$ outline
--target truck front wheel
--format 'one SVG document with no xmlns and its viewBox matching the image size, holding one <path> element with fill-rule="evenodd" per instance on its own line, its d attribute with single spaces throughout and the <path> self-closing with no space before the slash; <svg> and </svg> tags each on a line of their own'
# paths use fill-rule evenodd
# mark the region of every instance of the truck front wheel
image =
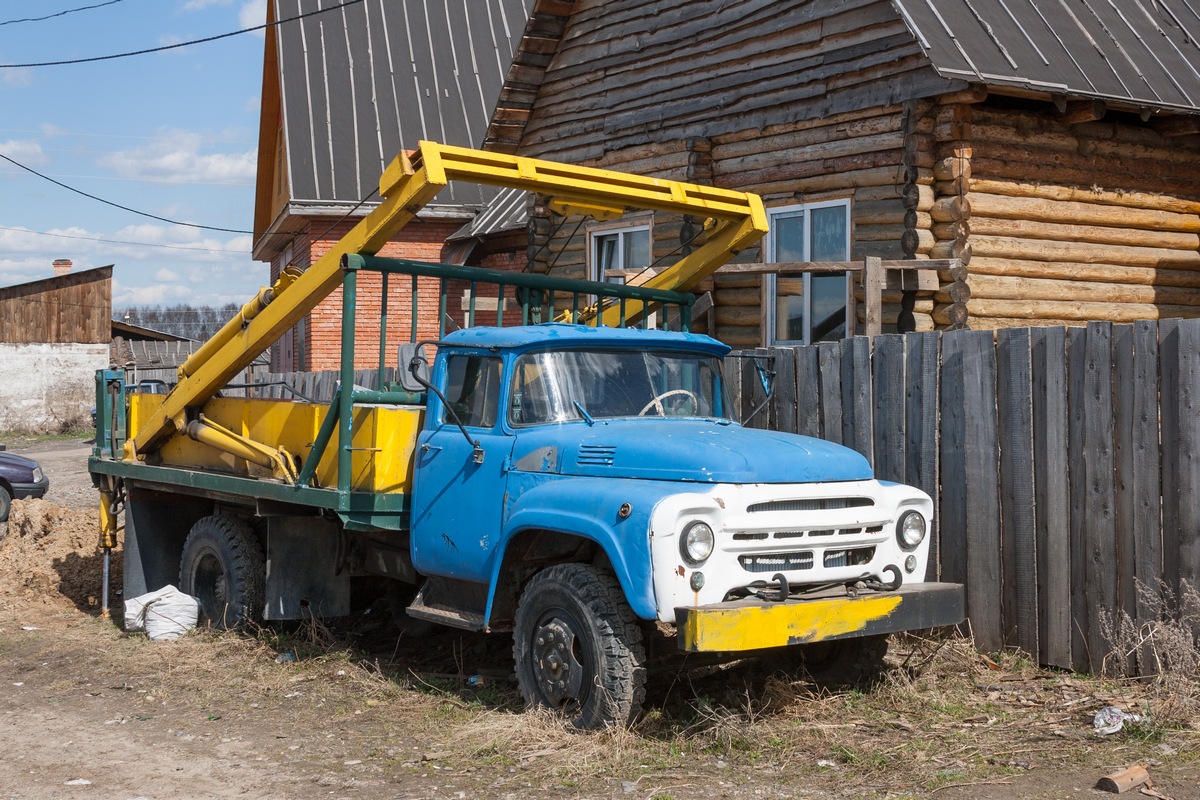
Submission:
<svg viewBox="0 0 1200 800">
<path fill-rule="evenodd" d="M 514 655 L 519 685 L 527 706 L 549 708 L 563 714 L 572 728 L 589 729 L 628 724 L 637 716 L 645 696 L 646 660 L 640 628 L 615 578 L 592 565 L 572 563 L 552 566 L 535 575 L 524 588 L 515 614 Z"/>
<path fill-rule="evenodd" d="M 261 615 L 264 607 L 265 557 L 257 539 L 249 527 L 234 517 L 215 515 L 200 519 L 190 530 L 183 547 L 180 569 L 180 589 L 198 599 L 202 616 L 208 619 L 215 629 L 235 629 Z"/>
</svg>

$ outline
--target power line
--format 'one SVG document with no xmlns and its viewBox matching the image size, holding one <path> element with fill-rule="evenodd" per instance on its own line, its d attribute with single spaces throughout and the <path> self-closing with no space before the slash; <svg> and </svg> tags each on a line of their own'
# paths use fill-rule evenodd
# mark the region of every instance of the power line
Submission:
<svg viewBox="0 0 1200 800">
<path fill-rule="evenodd" d="M 152 48 L 135 51 L 78 59 L 18 64 L 0 64 L 0 69 L 42 67 L 91 63 L 159 52 L 215 41 L 241 34 L 261 30 L 344 8 L 361 3 L 364 0 L 346 0 L 342 3 L 273 22 L 209 37 Z"/>
<path fill-rule="evenodd" d="M 115 4 L 124 0 L 107 0 L 107 2 L 71 9 L 40 17 L 35 17 L 9 20 L 0 22 L 0 26 L 28 22 L 43 21 L 58 17 L 64 16 L 69 14 Z"/>
<path fill-rule="evenodd" d="M 54 233 L 0 226 L 0 230 L 36 235 L 112 244 L 151 247 L 207 253 L 250 254 L 249 250 L 222 249 L 191 247 L 183 245 L 177 245 L 109 239 L 68 234 Z"/>
<path fill-rule="evenodd" d="M 141 216 L 174 225 L 219 232 L 249 235 L 255 235 L 255 231 L 217 227 L 179 221 L 131 208 L 88 193 L 52 178 L 19 162 L 0 152 L 0 158 L 34 175 L 72 192 L 104 204 Z"/>
</svg>

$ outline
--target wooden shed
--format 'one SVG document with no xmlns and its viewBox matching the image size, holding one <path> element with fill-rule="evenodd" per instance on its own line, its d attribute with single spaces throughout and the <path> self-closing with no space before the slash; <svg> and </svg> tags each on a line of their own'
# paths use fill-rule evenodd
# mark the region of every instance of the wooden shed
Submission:
<svg viewBox="0 0 1200 800">
<path fill-rule="evenodd" d="M 112 336 L 111 324 L 112 264 L 0 288 L 0 344 L 107 344 Z"/>
<path fill-rule="evenodd" d="M 1133 0 L 1119 4 L 1066 0 L 1051 4 L 1003 0 L 538 0 L 513 61 L 484 145 L 490 149 L 760 192 L 768 204 L 773 229 L 759 249 L 738 254 L 744 262 L 838 262 L 876 256 L 888 259 L 960 258 L 966 269 L 943 269 L 933 288 L 884 293 L 883 330 L 978 328 L 1200 316 L 1200 16 L 1190 0 Z M 719 272 L 712 284 L 717 336 L 734 345 L 804 342 L 861 332 L 861 322 L 843 320 L 861 286 L 855 272 L 811 272 L 799 278 Z M 534 208 L 530 253 L 542 267 L 594 278 L 615 267 L 640 269 L 703 240 L 703 221 L 648 214 L 606 223 L 563 224 L 544 208 Z"/>
</svg>

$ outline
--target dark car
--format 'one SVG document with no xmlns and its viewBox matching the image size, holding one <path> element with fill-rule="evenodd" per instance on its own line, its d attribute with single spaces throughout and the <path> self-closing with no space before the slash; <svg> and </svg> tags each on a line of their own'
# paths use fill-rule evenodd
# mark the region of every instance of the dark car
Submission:
<svg viewBox="0 0 1200 800">
<path fill-rule="evenodd" d="M 7 521 L 12 499 L 42 498 L 48 490 L 49 482 L 38 462 L 32 459 L 6 452 L 0 451 L 0 521 Z"/>
</svg>

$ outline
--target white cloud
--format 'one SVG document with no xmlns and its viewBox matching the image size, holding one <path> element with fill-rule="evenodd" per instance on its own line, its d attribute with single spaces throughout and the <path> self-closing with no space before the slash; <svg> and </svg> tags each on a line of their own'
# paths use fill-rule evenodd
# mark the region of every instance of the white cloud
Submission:
<svg viewBox="0 0 1200 800">
<path fill-rule="evenodd" d="M 187 11 L 200 11 L 211 7 L 224 6 L 232 5 L 233 0 L 189 0 L 183 4 L 182 10 Z"/>
<path fill-rule="evenodd" d="M 255 149 L 232 153 L 204 153 L 204 136 L 194 132 L 175 130 L 163 130 L 150 143 L 126 150 L 114 152 L 99 159 L 99 164 L 112 170 L 121 178 L 165 180 L 174 183 L 201 182 L 236 183 L 253 183 L 256 172 L 257 153 Z"/>
<path fill-rule="evenodd" d="M 260 26 L 266 22 L 266 0 L 247 0 L 241 7 L 239 14 L 239 22 L 242 29 Z M 264 31 L 257 31 L 256 35 L 262 36 Z"/>
<path fill-rule="evenodd" d="M 180 280 L 180 276 L 171 270 L 163 268 L 156 271 L 153 276 L 156 281 L 170 283 L 177 282 Z"/>
<path fill-rule="evenodd" d="M 13 68 L 3 71 L 3 78 L 5 85 L 11 86 L 22 87 L 31 85 L 33 81 L 33 73 L 31 69 Z"/>
<path fill-rule="evenodd" d="M 37 166 L 50 163 L 39 143 L 33 140 L 9 140 L 0 143 L 0 152 L 16 161 L 28 166 Z"/>
</svg>

